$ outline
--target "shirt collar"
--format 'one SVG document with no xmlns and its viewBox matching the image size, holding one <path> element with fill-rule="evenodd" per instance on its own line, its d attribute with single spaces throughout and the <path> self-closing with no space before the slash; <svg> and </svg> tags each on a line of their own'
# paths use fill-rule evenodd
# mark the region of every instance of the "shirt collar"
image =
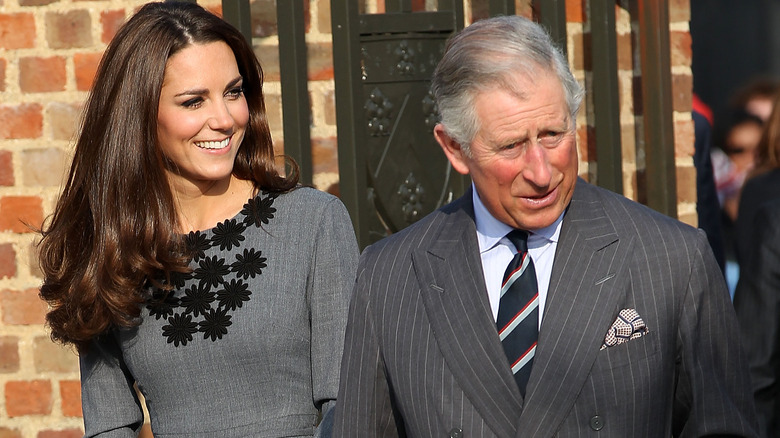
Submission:
<svg viewBox="0 0 780 438">
<path fill-rule="evenodd" d="M 513 228 L 495 218 L 487 209 L 480 199 L 476 189 L 472 182 L 472 195 L 479 248 L 481 254 L 495 247 Z M 560 234 L 560 229 L 565 211 L 564 210 L 554 223 L 544 228 L 536 230 L 529 230 L 529 248 L 541 246 L 548 242 L 557 242 Z"/>
</svg>

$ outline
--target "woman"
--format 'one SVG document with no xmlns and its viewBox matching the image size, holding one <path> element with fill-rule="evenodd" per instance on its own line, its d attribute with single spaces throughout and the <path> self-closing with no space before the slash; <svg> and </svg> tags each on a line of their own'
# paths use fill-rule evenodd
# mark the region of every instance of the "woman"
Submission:
<svg viewBox="0 0 780 438">
<path fill-rule="evenodd" d="M 750 263 L 750 255 L 758 244 L 755 235 L 756 231 L 755 222 L 756 213 L 764 203 L 780 198 L 780 94 L 777 94 L 773 102 L 773 110 L 764 127 L 756 152 L 755 166 L 749 174 L 742 188 L 736 224 L 736 236 L 735 243 L 737 259 L 741 268 Z"/>
<path fill-rule="evenodd" d="M 40 251 L 45 280 L 40 292 L 53 308 L 47 316 L 54 340 L 75 344 L 80 351 L 83 409 L 86 436 L 134 436 L 142 426 L 143 416 L 134 387 L 144 394 L 155 436 L 312 436 L 319 414 L 328 419 L 336 395 L 347 307 L 357 259 L 356 241 L 347 212 L 336 198 L 313 189 L 298 187 L 295 164 L 286 178 L 274 170 L 272 145 L 262 95 L 262 71 L 249 45 L 237 30 L 193 3 L 150 3 L 141 8 L 119 31 L 104 53 L 87 106 L 69 177 L 53 215 L 42 232 Z"/>
</svg>

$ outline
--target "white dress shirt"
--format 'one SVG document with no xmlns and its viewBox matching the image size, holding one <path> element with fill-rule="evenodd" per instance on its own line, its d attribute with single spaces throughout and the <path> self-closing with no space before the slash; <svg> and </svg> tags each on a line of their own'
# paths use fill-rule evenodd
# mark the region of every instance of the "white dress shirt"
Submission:
<svg viewBox="0 0 780 438">
<path fill-rule="evenodd" d="M 485 281 L 493 317 L 497 319 L 500 297 L 501 285 L 506 268 L 516 252 L 515 247 L 505 235 L 514 229 L 501 222 L 490 214 L 480 199 L 475 188 L 472 189 L 473 201 L 478 242 Z M 529 230 L 528 246 L 531 259 L 534 264 L 537 280 L 539 296 L 539 325 L 542 321 L 551 274 L 563 216 L 563 212 L 554 223 L 547 227 L 536 230 Z"/>
</svg>

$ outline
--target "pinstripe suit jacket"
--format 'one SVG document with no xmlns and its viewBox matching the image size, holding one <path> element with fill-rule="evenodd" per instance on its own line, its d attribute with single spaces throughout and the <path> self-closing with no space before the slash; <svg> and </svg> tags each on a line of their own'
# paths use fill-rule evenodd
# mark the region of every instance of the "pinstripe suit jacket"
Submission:
<svg viewBox="0 0 780 438">
<path fill-rule="evenodd" d="M 361 259 L 348 322 L 334 437 L 408 436 L 413 437 L 520 437 L 583 436 L 595 433 L 610 437 L 652 437 L 722 435 L 755 436 L 755 418 L 746 363 L 742 356 L 735 317 L 722 276 L 702 232 L 579 179 L 563 223 L 526 399 L 522 398 L 514 382 L 491 315 L 478 252 L 471 193 L 424 218 L 420 222 L 366 249 Z M 604 337 L 621 309 L 634 307 L 643 318 L 650 332 L 640 338 L 600 351 Z"/>
</svg>

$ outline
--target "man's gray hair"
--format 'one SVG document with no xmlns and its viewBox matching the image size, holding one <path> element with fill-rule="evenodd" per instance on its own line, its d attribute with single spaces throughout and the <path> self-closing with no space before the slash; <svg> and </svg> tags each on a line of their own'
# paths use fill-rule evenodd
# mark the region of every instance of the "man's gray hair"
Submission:
<svg viewBox="0 0 780 438">
<path fill-rule="evenodd" d="M 444 131 L 459 144 L 466 154 L 470 156 L 470 145 L 480 128 L 474 105 L 475 96 L 480 92 L 497 86 L 521 96 L 525 95 L 513 79 L 518 72 L 532 76 L 554 73 L 562 84 L 573 128 L 584 94 L 583 89 L 573 76 L 563 53 L 556 48 L 549 35 L 539 24 L 519 16 L 501 16 L 478 21 L 451 37 L 447 44 L 444 54 L 433 75 L 431 89 L 436 99 Z"/>
</svg>

